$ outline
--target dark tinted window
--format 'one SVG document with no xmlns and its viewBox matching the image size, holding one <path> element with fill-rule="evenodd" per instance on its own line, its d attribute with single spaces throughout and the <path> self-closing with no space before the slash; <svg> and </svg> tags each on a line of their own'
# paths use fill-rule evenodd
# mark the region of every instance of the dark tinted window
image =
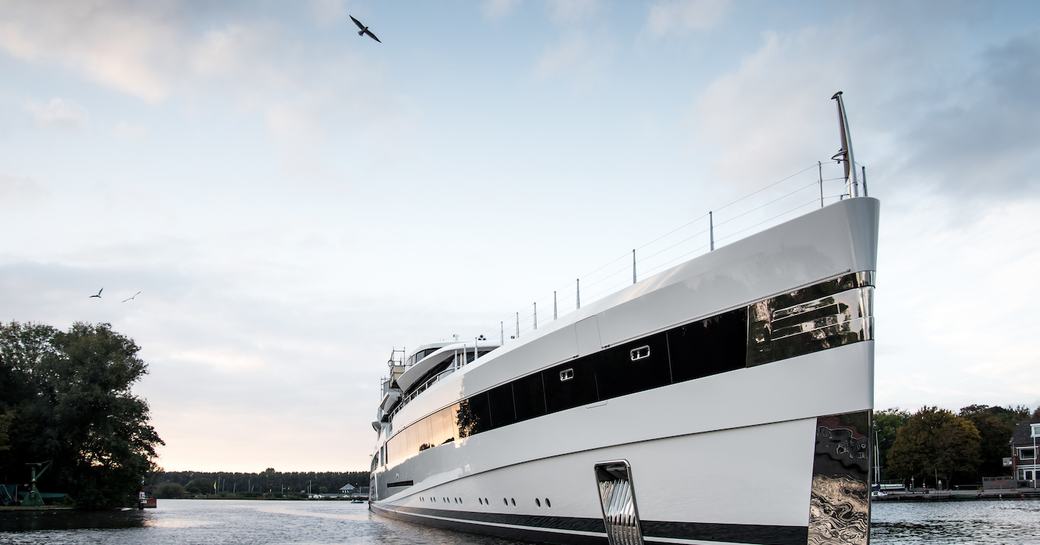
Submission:
<svg viewBox="0 0 1040 545">
<path fill-rule="evenodd" d="M 521 378 L 513 382 L 513 387 L 517 420 L 524 420 L 540 416 L 546 414 L 545 395 L 543 386 L 541 373 L 535 373 Z"/>
<path fill-rule="evenodd" d="M 490 417 L 490 413 L 487 393 L 480 393 L 460 402 L 457 417 L 457 424 L 459 432 L 459 437 L 467 437 L 491 429 Z"/>
<path fill-rule="evenodd" d="M 668 341 L 674 382 L 685 381 L 733 370 L 745 367 L 747 339 L 747 308 L 743 307 L 732 311 L 668 331 Z"/>
<path fill-rule="evenodd" d="M 597 401 L 596 380 L 593 372 L 594 356 L 559 365 L 542 372 L 546 393 L 547 408 L 549 412 L 555 412 L 590 403 Z"/>
<path fill-rule="evenodd" d="M 663 332 L 643 339 L 608 349 L 596 356 L 596 381 L 600 399 L 607 399 L 667 385 L 671 382 L 666 336 Z"/>
<path fill-rule="evenodd" d="M 514 408 L 512 384 L 505 384 L 488 391 L 490 407 L 491 421 L 492 426 L 496 428 L 511 424 L 517 421 Z"/>
</svg>

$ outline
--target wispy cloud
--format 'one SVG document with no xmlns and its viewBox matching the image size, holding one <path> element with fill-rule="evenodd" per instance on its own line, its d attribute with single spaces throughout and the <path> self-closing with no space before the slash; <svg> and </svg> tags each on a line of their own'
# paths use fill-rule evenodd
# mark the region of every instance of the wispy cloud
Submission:
<svg viewBox="0 0 1040 545">
<path fill-rule="evenodd" d="M 228 109 L 256 117 L 279 147 L 289 170 L 301 167 L 308 175 L 322 164 L 328 133 L 349 131 L 367 135 L 350 148 L 358 153 L 383 153 L 414 131 L 408 116 L 413 114 L 402 94 L 387 88 L 378 65 L 351 49 L 331 49 L 307 39 L 313 27 L 287 25 L 271 18 L 251 17 L 233 9 L 204 9 L 174 0 L 141 3 L 128 0 L 100 0 L 91 3 L 14 1 L 0 11 L 0 50 L 33 65 L 58 66 L 87 80 L 158 107 L 176 99 L 174 107 L 195 101 L 222 102 Z M 32 104 L 31 111 L 41 123 L 70 126 L 86 119 L 85 113 L 66 100 L 57 99 L 45 104 Z M 349 24 L 338 2 L 333 1 L 311 4 L 324 21 L 342 17 L 341 24 Z M 118 129 L 117 134 L 126 137 L 130 132 Z"/>
<path fill-rule="evenodd" d="M 583 22 L 599 14 L 602 8 L 602 4 L 600 0 L 547 0 L 547 9 L 551 20 L 556 23 L 561 24 L 565 24 Z"/>
<path fill-rule="evenodd" d="M 481 12 L 484 17 L 489 20 L 497 20 L 509 16 L 520 4 L 520 0 L 485 0 L 481 5 Z"/>
<path fill-rule="evenodd" d="M 650 33 L 656 36 L 693 31 L 701 31 L 714 27 L 720 23 L 728 13 L 732 0 L 659 0 L 651 6 L 647 17 L 646 28 Z"/>
<path fill-rule="evenodd" d="M 88 113 L 83 107 L 71 101 L 60 98 L 52 98 L 46 101 L 32 100 L 26 104 L 26 109 L 33 117 L 38 125 L 49 127 L 78 128 L 85 125 L 88 121 Z"/>
<path fill-rule="evenodd" d="M 49 193 L 43 185 L 33 178 L 0 174 L 0 209 L 5 209 L 9 211 L 25 211 L 33 205 L 41 203 L 48 198 Z"/>
<path fill-rule="evenodd" d="M 149 4 L 111 0 L 100 0 L 96 2 L 59 1 L 55 2 L 7 2 L 0 16 L 0 47 L 17 58 L 27 61 L 59 64 L 94 81 L 151 102 L 163 100 L 168 94 L 184 51 L 192 43 L 175 24 L 180 17 L 168 2 Z"/>
<path fill-rule="evenodd" d="M 139 140 L 145 137 L 148 133 L 147 127 L 126 121 L 117 121 L 112 127 L 112 132 L 118 137 L 127 140 Z"/>
<path fill-rule="evenodd" d="M 536 61 L 534 68 L 535 76 L 541 79 L 561 79 L 580 89 L 588 89 L 603 78 L 608 70 L 614 44 L 606 37 L 582 31 L 567 32 L 556 42 L 545 48 Z"/>
</svg>

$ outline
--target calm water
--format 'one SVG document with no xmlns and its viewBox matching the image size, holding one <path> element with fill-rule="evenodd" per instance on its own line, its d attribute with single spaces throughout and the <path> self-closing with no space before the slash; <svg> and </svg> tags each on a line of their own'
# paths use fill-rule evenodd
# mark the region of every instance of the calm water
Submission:
<svg viewBox="0 0 1040 545">
<path fill-rule="evenodd" d="M 101 545 L 157 545 L 161 544 L 206 545 L 321 545 L 366 543 L 391 544 L 506 545 L 508 541 L 447 532 L 371 516 L 366 505 L 341 502 L 309 502 L 162 500 L 159 509 L 95 515 L 67 513 L 46 513 L 27 518 L 23 512 L 18 515 L 19 526 L 31 528 L 19 531 L 0 531 L 0 544 Z M 1000 544 L 1040 545 L 1040 501 L 995 501 L 927 504 L 876 504 L 873 508 L 873 545 L 961 544 L 995 545 Z M 8 530 L 15 524 L 10 513 L 0 513 L 0 528 Z"/>
</svg>

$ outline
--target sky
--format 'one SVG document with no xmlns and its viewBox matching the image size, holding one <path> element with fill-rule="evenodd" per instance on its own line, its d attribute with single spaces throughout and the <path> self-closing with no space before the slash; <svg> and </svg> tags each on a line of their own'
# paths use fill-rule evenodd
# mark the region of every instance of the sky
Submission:
<svg viewBox="0 0 1040 545">
<path fill-rule="evenodd" d="M 845 191 L 838 166 L 828 160 L 839 147 L 833 92 L 843 90 L 857 161 L 867 168 L 870 195 L 882 201 L 876 312 L 876 407 L 1040 405 L 1040 354 L 1027 318 L 1035 313 L 1031 285 L 1040 267 L 1040 107 L 1040 4 L 1033 2 L 792 2 L 707 0 L 396 2 L 326 0 L 278 2 L 0 0 L 0 321 L 40 322 L 64 328 L 77 321 L 106 322 L 138 343 L 150 372 L 134 389 L 150 403 L 153 424 L 166 443 L 157 462 L 167 470 L 366 470 L 375 435 L 370 426 L 390 350 L 448 338 L 498 337 L 503 329 L 531 330 L 537 301 L 539 321 L 551 320 L 554 289 L 562 315 L 574 308 L 575 278 L 582 278 L 582 301 L 592 300 L 630 283 L 632 248 L 642 277 L 707 250 L 706 213 L 711 209 L 719 246 L 819 206 L 819 177 L 829 203 Z M 383 43 L 359 36 L 347 13 L 368 24 Z"/>
</svg>

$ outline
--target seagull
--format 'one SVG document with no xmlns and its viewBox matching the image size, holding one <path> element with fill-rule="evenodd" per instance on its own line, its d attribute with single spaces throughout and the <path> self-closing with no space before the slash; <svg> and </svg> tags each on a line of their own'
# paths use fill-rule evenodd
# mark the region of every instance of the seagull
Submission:
<svg viewBox="0 0 1040 545">
<path fill-rule="evenodd" d="M 98 291 L 98 293 L 90 296 L 87 298 L 101 298 L 101 294 L 104 288 L 102 288 Z"/>
<path fill-rule="evenodd" d="M 376 41 L 382 43 L 377 36 L 369 30 L 367 26 L 366 26 L 353 16 L 348 14 L 350 18 L 359 29 L 358 35 L 361 36 L 367 35 Z"/>
<path fill-rule="evenodd" d="M 140 294 L 142 292 L 140 291 L 139 291 L 134 294 L 134 295 L 123 300 L 121 301 L 124 303 L 130 301 L 135 300 L 136 296 Z"/>
</svg>

